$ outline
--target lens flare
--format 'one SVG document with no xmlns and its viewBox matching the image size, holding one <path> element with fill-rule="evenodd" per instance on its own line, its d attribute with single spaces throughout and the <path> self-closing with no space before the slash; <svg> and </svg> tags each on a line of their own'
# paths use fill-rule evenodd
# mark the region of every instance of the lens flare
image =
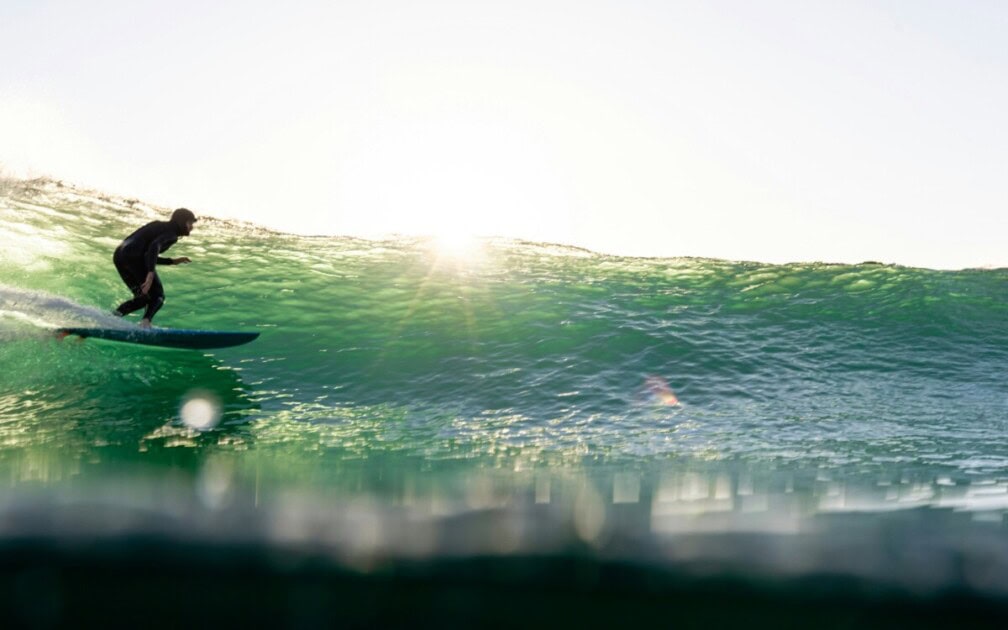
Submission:
<svg viewBox="0 0 1008 630">
<path fill-rule="evenodd" d="M 655 401 L 659 404 L 667 406 L 675 406 L 679 404 L 679 400 L 668 384 L 663 378 L 656 376 L 648 376 L 645 380 L 645 387 Z"/>
<path fill-rule="evenodd" d="M 216 426 L 220 419 L 222 410 L 220 402 L 212 393 L 204 391 L 193 391 L 186 395 L 180 408 L 180 416 L 184 424 L 189 427 L 201 431 L 210 429 Z"/>
</svg>

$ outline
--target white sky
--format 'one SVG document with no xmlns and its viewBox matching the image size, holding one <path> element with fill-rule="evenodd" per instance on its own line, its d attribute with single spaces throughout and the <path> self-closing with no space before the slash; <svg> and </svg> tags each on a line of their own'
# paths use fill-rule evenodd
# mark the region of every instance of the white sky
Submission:
<svg viewBox="0 0 1008 630">
<path fill-rule="evenodd" d="M 639 255 L 691 255 L 760 260 L 884 261 L 941 268 L 1008 264 L 1008 2 L 905 1 L 569 2 L 531 1 L 193 2 L 4 0 L 0 5 L 0 161 L 11 174 L 47 174 L 123 195 L 303 233 L 375 235 L 385 232 L 500 235 L 575 244 L 606 252 Z"/>
</svg>

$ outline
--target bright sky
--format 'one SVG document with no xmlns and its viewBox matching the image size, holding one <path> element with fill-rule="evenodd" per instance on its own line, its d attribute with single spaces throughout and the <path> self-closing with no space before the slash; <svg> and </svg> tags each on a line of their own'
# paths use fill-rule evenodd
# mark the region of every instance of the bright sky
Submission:
<svg viewBox="0 0 1008 630">
<path fill-rule="evenodd" d="M 5 0 L 0 6 L 0 160 L 9 174 L 46 174 L 116 193 L 302 233 L 374 235 L 389 233 L 500 235 L 573 244 L 611 253 L 670 256 L 691 255 L 760 260 L 882 261 L 934 267 L 1008 265 L 1008 2 L 979 0 L 690 2 L 585 0 L 269 2 Z"/>
</svg>

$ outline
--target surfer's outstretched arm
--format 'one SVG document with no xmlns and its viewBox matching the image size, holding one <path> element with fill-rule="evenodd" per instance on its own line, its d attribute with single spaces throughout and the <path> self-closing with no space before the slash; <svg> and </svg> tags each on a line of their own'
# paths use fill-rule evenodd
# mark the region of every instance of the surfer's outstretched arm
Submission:
<svg viewBox="0 0 1008 630">
<path fill-rule="evenodd" d="M 161 257 L 159 253 L 168 248 L 177 241 L 178 237 L 177 233 L 173 230 L 161 233 L 150 242 L 145 253 L 144 260 L 148 274 L 154 271 L 156 264 L 160 263 L 165 264 L 170 264 L 169 259 Z"/>
</svg>

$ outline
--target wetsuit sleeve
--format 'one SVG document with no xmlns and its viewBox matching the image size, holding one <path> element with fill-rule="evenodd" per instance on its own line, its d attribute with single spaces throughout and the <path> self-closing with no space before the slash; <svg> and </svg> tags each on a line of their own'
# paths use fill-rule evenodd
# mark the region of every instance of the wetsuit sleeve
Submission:
<svg viewBox="0 0 1008 630">
<path fill-rule="evenodd" d="M 152 240 L 145 254 L 145 258 L 146 272 L 153 272 L 156 264 L 162 260 L 159 255 L 162 250 L 167 249 L 170 245 L 174 243 L 176 239 L 170 234 L 164 234 Z"/>
<path fill-rule="evenodd" d="M 161 257 L 157 257 L 156 262 L 160 265 L 170 265 L 174 264 L 173 259 L 169 258 Z"/>
</svg>

